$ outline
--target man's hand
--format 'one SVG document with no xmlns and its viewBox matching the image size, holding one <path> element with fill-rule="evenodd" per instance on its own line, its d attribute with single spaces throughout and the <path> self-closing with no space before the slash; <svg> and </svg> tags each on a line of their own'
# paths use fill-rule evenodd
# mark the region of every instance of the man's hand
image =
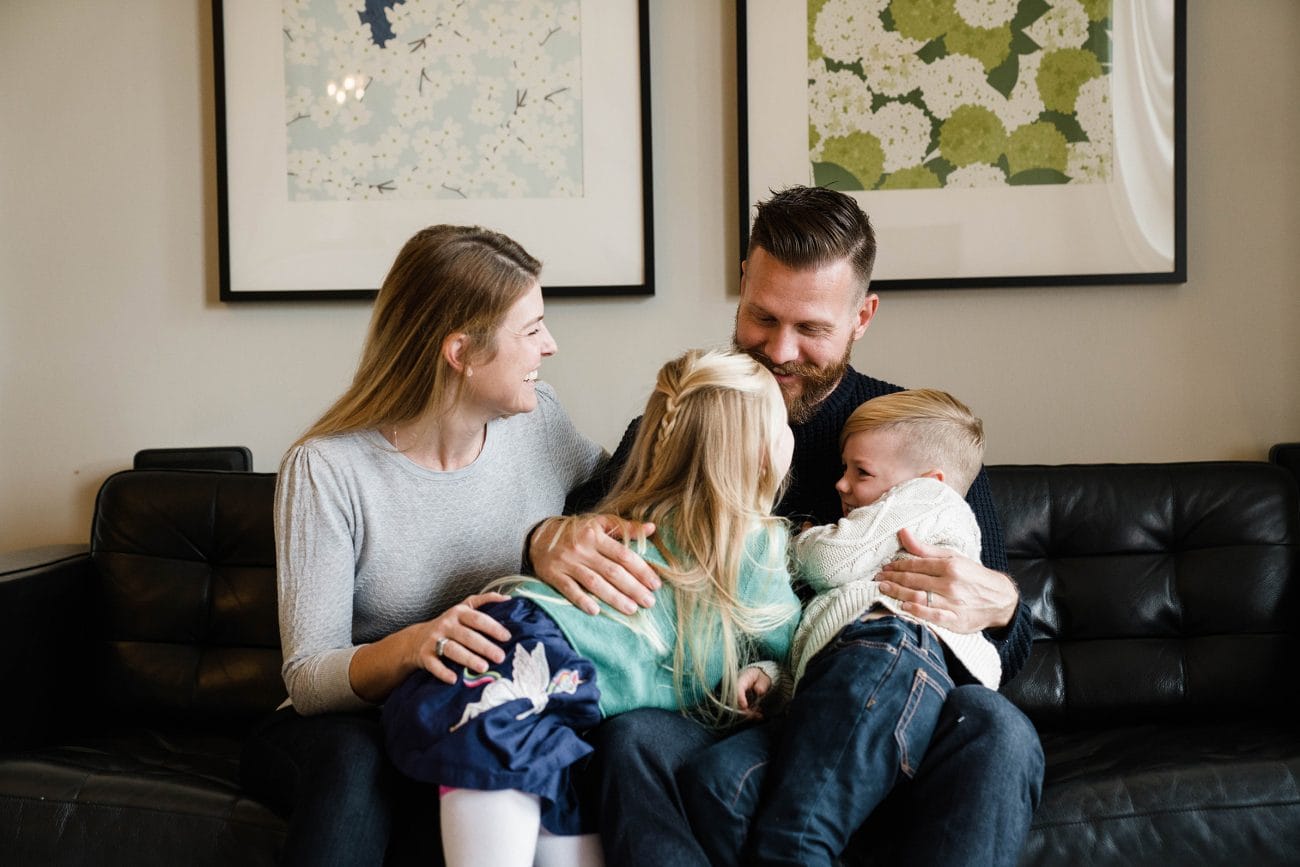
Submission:
<svg viewBox="0 0 1300 867">
<path fill-rule="evenodd" d="M 1018 591 L 1009 577 L 948 549 L 918 542 L 909 530 L 905 529 L 898 533 L 901 546 L 914 557 L 897 560 L 885 565 L 877 581 L 884 594 L 901 601 L 907 613 L 959 633 L 972 633 L 1009 624 L 1019 603 Z"/>
<path fill-rule="evenodd" d="M 739 708 L 744 718 L 754 720 L 761 719 L 763 715 L 760 708 L 763 699 L 770 690 L 772 685 L 771 678 L 760 668 L 756 666 L 748 666 L 740 672 L 737 681 L 737 688 Z"/>
<path fill-rule="evenodd" d="M 659 576 L 643 559 L 619 540 L 654 533 L 655 525 L 648 523 L 639 525 L 611 515 L 550 518 L 539 525 L 532 535 L 529 546 L 529 557 L 536 575 L 588 614 L 598 614 L 599 608 L 592 595 L 626 614 L 634 614 L 638 607 L 648 608 L 654 605 L 653 591 L 662 586 Z"/>
</svg>

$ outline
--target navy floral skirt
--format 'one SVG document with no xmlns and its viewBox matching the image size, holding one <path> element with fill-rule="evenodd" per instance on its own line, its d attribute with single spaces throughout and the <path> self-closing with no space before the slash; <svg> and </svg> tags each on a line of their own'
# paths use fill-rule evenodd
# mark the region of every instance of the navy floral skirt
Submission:
<svg viewBox="0 0 1300 867">
<path fill-rule="evenodd" d="M 514 789 L 538 795 L 542 800 L 542 824 L 554 834 L 573 834 L 582 831 L 582 821 L 569 775 L 570 766 L 593 750 L 579 735 L 601 722 L 595 667 L 572 648 L 559 627 L 541 608 L 527 598 L 516 598 L 483 606 L 481 610 L 505 626 L 512 636 L 503 646 L 507 659 L 482 675 L 462 669 L 454 685 L 444 683 L 423 670 L 413 674 L 391 694 L 381 710 L 389 757 L 401 772 L 417 780 L 449 787 L 488 790 Z"/>
</svg>

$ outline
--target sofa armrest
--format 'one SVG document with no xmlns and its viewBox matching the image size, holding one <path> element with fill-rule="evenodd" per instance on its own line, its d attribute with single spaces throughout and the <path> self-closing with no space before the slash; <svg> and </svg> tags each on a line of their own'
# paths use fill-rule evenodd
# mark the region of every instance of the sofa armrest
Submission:
<svg viewBox="0 0 1300 867">
<path fill-rule="evenodd" d="M 1287 442 L 1274 444 L 1269 451 L 1269 461 L 1290 471 L 1300 484 L 1300 442 Z"/>
<path fill-rule="evenodd" d="M 0 687 L 9 711 L 0 715 L 0 749 L 8 750 L 46 740 L 68 721 L 63 711 L 76 689 L 77 670 L 90 671 L 83 650 L 89 646 L 89 599 L 94 568 L 87 547 L 66 545 L 37 548 L 0 554 Z"/>
</svg>

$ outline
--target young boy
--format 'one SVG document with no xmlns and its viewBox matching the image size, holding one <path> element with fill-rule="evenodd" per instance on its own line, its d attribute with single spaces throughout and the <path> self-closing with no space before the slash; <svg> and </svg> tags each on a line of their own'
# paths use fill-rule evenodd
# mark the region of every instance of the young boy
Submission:
<svg viewBox="0 0 1300 867">
<path fill-rule="evenodd" d="M 854 832 L 904 774 L 911 778 L 925 753 L 946 696 L 956 680 L 997 688 L 1002 671 L 996 650 L 980 633 L 961 635 L 916 619 L 879 591 L 875 578 L 883 564 L 904 555 L 896 534 L 906 526 L 921 542 L 945 546 L 978 561 L 980 532 L 964 496 L 981 466 L 984 447 L 982 424 L 963 403 L 941 391 L 926 389 L 887 394 L 862 404 L 848 419 L 840 437 L 845 473 L 836 485 L 846 516 L 836 524 L 811 528 L 802 532 L 793 545 L 796 573 L 816 595 L 807 605 L 792 647 L 790 664 L 797 686 L 783 719 L 741 732 L 709 749 L 685 772 L 682 788 L 693 827 L 714 864 L 833 864 Z"/>
</svg>

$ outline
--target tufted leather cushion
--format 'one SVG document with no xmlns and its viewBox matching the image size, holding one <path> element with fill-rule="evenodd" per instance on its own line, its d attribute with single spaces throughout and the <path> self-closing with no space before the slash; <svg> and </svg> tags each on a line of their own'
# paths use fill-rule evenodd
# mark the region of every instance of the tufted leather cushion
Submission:
<svg viewBox="0 0 1300 867">
<path fill-rule="evenodd" d="M 1300 538 L 1296 485 L 1285 471 L 1263 463 L 1181 463 L 1177 464 L 990 467 L 990 479 L 998 503 L 1013 573 L 1036 619 L 1036 640 L 1027 666 L 1004 690 L 1039 726 L 1046 764 L 1043 795 L 1021 858 L 1021 864 L 1159 864 L 1300 863 L 1300 731 L 1295 724 L 1300 616 Z"/>
<path fill-rule="evenodd" d="M 0 826 L 8 829 L 0 838 L 0 863 L 56 865 L 214 865 L 274 865 L 285 834 L 284 822 L 263 805 L 245 796 L 237 783 L 240 741 L 223 735 L 204 736 L 184 731 L 142 729 L 89 734 L 20 754 L 0 755 Z"/>
<path fill-rule="evenodd" d="M 46 738 L 37 741 L 30 726 L 6 727 L 5 745 L 26 747 L 0 756 L 0 863 L 133 865 L 274 864 L 284 838 L 285 822 L 241 792 L 237 770 L 242 738 L 252 720 L 267 716 L 284 698 L 276 612 L 272 506 L 275 476 L 267 474 L 143 469 L 115 474 L 103 484 L 96 504 L 90 557 L 51 567 L 49 576 L 29 569 L 6 599 L 21 603 L 34 629 L 66 612 L 78 619 L 78 628 L 49 648 L 61 661 L 44 665 L 31 681 L 45 684 L 51 705 L 41 723 Z"/>
<path fill-rule="evenodd" d="M 275 558 L 271 509 L 275 482 L 274 474 L 159 471 L 127 471 L 110 477 L 100 491 L 92 533 L 91 551 L 98 578 L 95 587 L 100 642 L 99 697 L 112 718 L 177 723 L 205 727 L 247 723 L 269 712 L 284 699 L 275 594 Z"/>
<path fill-rule="evenodd" d="M 1300 558 L 1295 485 L 1281 469 L 1264 463 L 1186 463 L 1141 465 L 1013 466 L 990 468 L 990 478 L 999 507 L 1012 570 L 1038 624 L 1029 664 L 1005 691 L 1041 726 L 1123 720 L 1137 722 L 1295 705 L 1300 679 L 1278 679 L 1278 672 L 1297 671 L 1300 622 Z"/>
</svg>

